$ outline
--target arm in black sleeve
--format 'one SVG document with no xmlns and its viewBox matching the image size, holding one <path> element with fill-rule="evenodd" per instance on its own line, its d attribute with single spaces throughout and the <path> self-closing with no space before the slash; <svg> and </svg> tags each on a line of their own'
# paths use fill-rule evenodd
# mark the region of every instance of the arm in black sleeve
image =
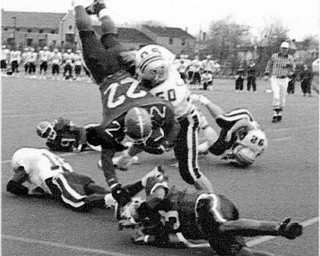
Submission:
<svg viewBox="0 0 320 256">
<path fill-rule="evenodd" d="M 24 186 L 20 183 L 16 181 L 11 179 L 7 184 L 7 186 L 6 188 L 8 192 L 12 193 L 17 195 L 24 196 L 28 195 L 29 191 L 29 189 L 28 188 Z"/>
</svg>

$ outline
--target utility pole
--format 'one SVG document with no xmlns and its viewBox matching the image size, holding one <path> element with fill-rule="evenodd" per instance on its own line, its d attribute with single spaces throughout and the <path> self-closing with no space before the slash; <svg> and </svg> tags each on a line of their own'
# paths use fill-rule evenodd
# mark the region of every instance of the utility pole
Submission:
<svg viewBox="0 0 320 256">
<path fill-rule="evenodd" d="M 16 40 L 16 24 L 17 26 L 16 21 L 16 17 L 14 16 L 12 17 L 13 21 L 13 45 L 15 48 Z"/>
</svg>

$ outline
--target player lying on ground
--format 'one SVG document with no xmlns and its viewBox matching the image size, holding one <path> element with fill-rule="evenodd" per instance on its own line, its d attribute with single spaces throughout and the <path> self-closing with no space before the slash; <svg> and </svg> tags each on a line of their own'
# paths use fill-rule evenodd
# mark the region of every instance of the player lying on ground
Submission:
<svg viewBox="0 0 320 256">
<path fill-rule="evenodd" d="M 33 148 L 19 148 L 14 154 L 11 161 L 12 165 L 13 175 L 7 184 L 7 191 L 20 196 L 34 196 L 54 199 L 60 202 L 67 207 L 77 211 L 88 211 L 94 207 L 102 208 L 114 206 L 116 202 L 109 191 L 95 183 L 90 177 L 74 172 L 70 164 L 60 157 L 45 149 Z M 151 173 L 142 178 L 140 181 L 124 187 L 131 197 L 135 195 L 144 188 L 148 175 L 153 175 Z"/>
<path fill-rule="evenodd" d="M 49 149 L 53 151 L 70 152 L 80 152 L 85 150 L 89 148 L 95 150 L 101 151 L 102 150 L 91 145 L 87 141 L 86 130 L 90 127 L 96 126 L 99 124 L 90 124 L 83 127 L 77 126 L 71 121 L 65 118 L 60 117 L 50 122 L 46 121 L 42 121 L 37 125 L 36 130 L 38 135 L 42 138 L 46 139 L 46 145 Z"/>
<path fill-rule="evenodd" d="M 139 81 L 135 80 L 130 73 L 131 63 L 124 56 L 123 49 L 117 38 L 117 31 L 114 23 L 110 18 L 104 1 L 94 1 L 89 7 L 85 9 L 83 0 L 74 0 L 73 4 L 75 12 L 75 20 L 81 41 L 83 53 L 84 61 L 93 78 L 99 87 L 101 95 L 103 110 L 103 119 L 99 127 L 88 130 L 87 136 L 89 143 L 96 146 L 100 144 L 102 148 L 101 155 L 101 164 L 106 180 L 114 195 L 115 199 L 125 192 L 122 188 L 115 171 L 112 159 L 115 153 L 125 149 L 124 145 L 121 143 L 126 135 L 133 139 L 136 143 L 141 145 L 145 151 L 149 148 L 163 152 L 167 145 L 172 145 L 176 137 L 179 125 L 175 119 L 171 104 L 150 94 Z M 93 14 L 98 16 L 101 22 L 102 37 L 98 38 L 93 28 L 91 19 L 88 13 Z M 149 142 L 153 143 L 151 147 L 147 145 Z"/>
<path fill-rule="evenodd" d="M 242 166 L 247 166 L 253 164 L 256 158 L 262 154 L 267 147 L 268 143 L 265 133 L 261 130 L 260 126 L 253 118 L 252 114 L 246 109 L 235 109 L 227 113 L 224 112 L 222 108 L 208 100 L 205 96 L 193 94 L 192 97 L 193 101 L 197 101 L 204 105 L 215 119 L 217 124 L 221 129 L 218 137 L 212 145 L 207 144 L 209 148 L 201 147 L 203 151 L 208 150 L 213 154 L 231 162 L 234 162 Z"/>
<path fill-rule="evenodd" d="M 212 249 L 222 256 L 269 256 L 274 254 L 262 252 L 247 247 L 243 237 L 264 236 L 282 236 L 288 239 L 294 239 L 302 234 L 303 226 L 296 222 L 291 222 L 289 218 L 282 222 L 260 221 L 256 220 L 240 218 L 238 210 L 234 204 L 225 196 L 214 193 L 210 193 L 203 191 L 182 191 L 174 186 L 169 188 L 168 183 L 169 181 L 162 166 L 157 168 L 160 174 L 149 176 L 146 182 L 145 191 L 147 196 L 145 201 L 141 200 L 133 199 L 131 203 L 124 207 L 121 215 L 122 219 L 118 222 L 121 228 L 134 227 L 132 238 L 135 243 L 142 244 L 168 247 L 173 246 L 193 247 L 191 241 L 197 239 L 204 239 L 208 241 Z"/>
</svg>

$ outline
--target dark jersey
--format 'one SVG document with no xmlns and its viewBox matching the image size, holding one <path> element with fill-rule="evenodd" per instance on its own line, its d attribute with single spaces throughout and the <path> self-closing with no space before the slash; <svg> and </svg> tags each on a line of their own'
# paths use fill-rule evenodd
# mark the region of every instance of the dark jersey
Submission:
<svg viewBox="0 0 320 256">
<path fill-rule="evenodd" d="M 103 108 L 103 118 L 101 126 L 109 136 L 113 138 L 118 144 L 122 141 L 125 135 L 124 119 L 127 111 L 134 107 L 141 107 L 146 109 L 150 113 L 153 127 L 153 131 L 159 128 L 163 130 L 165 136 L 172 132 L 172 128 L 175 121 L 172 105 L 168 102 L 160 98 L 154 96 L 150 93 L 136 80 L 132 78 L 130 74 L 124 71 L 120 71 L 115 74 L 106 78 L 100 86 Z"/>
<path fill-rule="evenodd" d="M 58 119 L 53 122 L 53 127 L 57 134 L 55 138 L 53 139 L 48 139 L 46 143 L 46 144 L 51 150 L 55 151 L 72 152 L 74 148 L 76 148 L 79 146 L 81 138 L 82 137 L 84 133 L 84 129 L 74 126 L 70 120 L 60 117 Z"/>
<path fill-rule="evenodd" d="M 157 205 L 153 205 L 154 209 L 160 212 L 163 211 L 167 212 L 172 211 L 177 211 L 180 225 L 176 231 L 182 233 L 185 238 L 190 239 L 204 239 L 206 238 L 199 228 L 199 224 L 196 215 L 195 211 L 197 204 L 198 197 L 204 194 L 210 194 L 203 191 L 190 191 L 186 190 L 180 191 L 174 186 L 170 188 L 170 189 L 165 199 L 157 203 Z M 222 195 L 214 195 L 217 199 L 217 206 L 215 209 L 226 221 L 238 219 L 239 215 L 236 208 L 232 202 Z M 221 223 L 220 220 L 216 220 L 216 224 L 218 227 Z M 150 205 L 154 203 L 154 201 L 149 203 Z M 212 234 L 213 236 L 216 234 Z"/>
<path fill-rule="evenodd" d="M 236 109 L 217 117 L 216 121 L 218 125 L 222 128 L 220 132 L 219 136 L 217 140 L 209 149 L 210 152 L 215 155 L 221 155 L 227 150 L 233 147 L 237 139 L 237 135 L 241 133 L 241 131 L 233 132 L 230 142 L 225 140 L 229 130 L 240 120 L 242 119 L 246 119 L 251 122 L 254 121 L 253 117 L 250 112 L 246 109 Z"/>
</svg>

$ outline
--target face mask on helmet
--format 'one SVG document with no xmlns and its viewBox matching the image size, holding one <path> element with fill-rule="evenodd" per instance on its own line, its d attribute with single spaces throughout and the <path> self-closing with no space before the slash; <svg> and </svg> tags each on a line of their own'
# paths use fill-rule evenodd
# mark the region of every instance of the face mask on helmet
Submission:
<svg viewBox="0 0 320 256">
<path fill-rule="evenodd" d="M 145 188 L 146 196 L 148 196 L 156 191 L 157 188 L 161 187 L 165 189 L 166 193 L 168 192 L 168 176 L 164 173 L 154 177 L 149 177 L 147 180 Z"/>
<path fill-rule="evenodd" d="M 172 64 L 162 56 L 158 54 L 149 54 L 143 59 L 141 61 L 137 66 L 137 72 L 139 76 L 143 79 L 148 80 L 155 84 L 162 82 L 168 79 L 169 75 L 169 71 Z"/>
<path fill-rule="evenodd" d="M 151 118 L 149 114 L 145 109 L 138 107 L 134 107 L 128 111 L 125 117 L 125 122 L 126 132 L 127 136 L 133 140 L 137 143 L 144 143 L 145 141 L 150 135 L 152 131 L 152 125 Z"/>
<path fill-rule="evenodd" d="M 48 139 L 53 140 L 55 139 L 57 135 L 56 132 L 51 124 L 51 123 L 45 121 L 41 121 L 37 126 L 37 133 L 40 137 Z"/>
<path fill-rule="evenodd" d="M 126 219 L 130 220 L 134 223 L 139 217 L 137 211 L 137 210 L 139 207 L 144 201 L 141 197 L 134 197 L 136 198 L 132 198 L 132 201 L 124 207 L 122 212 L 121 215 L 121 219 Z"/>
</svg>

